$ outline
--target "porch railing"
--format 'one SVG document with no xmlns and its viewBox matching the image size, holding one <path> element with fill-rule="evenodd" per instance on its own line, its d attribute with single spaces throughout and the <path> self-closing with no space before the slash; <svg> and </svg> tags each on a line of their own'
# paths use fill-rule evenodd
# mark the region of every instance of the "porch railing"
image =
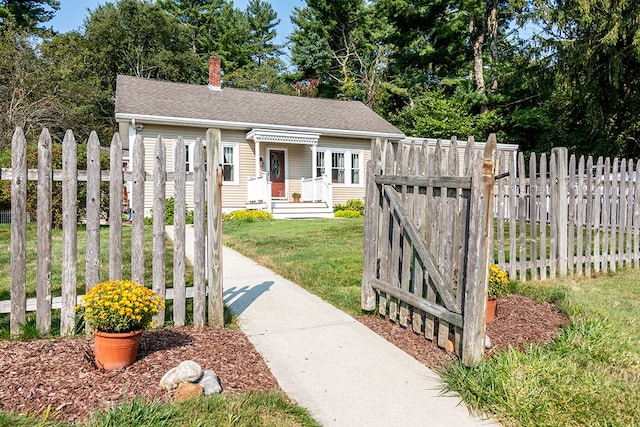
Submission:
<svg viewBox="0 0 640 427">
<path fill-rule="evenodd" d="M 326 202 L 328 206 L 333 206 L 332 199 L 331 182 L 325 174 L 320 177 L 314 178 L 301 178 L 301 201 L 314 202 L 322 201 Z"/>
<path fill-rule="evenodd" d="M 248 177 L 248 203 L 264 203 L 268 208 L 271 204 L 271 183 L 269 179 L 269 174 L 270 173 L 266 172 L 260 176 L 256 177 Z"/>
</svg>

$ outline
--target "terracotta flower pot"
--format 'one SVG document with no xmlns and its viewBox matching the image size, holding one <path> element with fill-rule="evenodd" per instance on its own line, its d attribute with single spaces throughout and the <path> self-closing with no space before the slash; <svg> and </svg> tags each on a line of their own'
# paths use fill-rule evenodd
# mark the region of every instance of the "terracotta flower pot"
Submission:
<svg viewBox="0 0 640 427">
<path fill-rule="evenodd" d="M 497 301 L 494 297 L 494 299 L 488 299 L 487 301 L 486 316 L 486 323 L 490 323 L 494 321 L 495 318 Z"/>
<path fill-rule="evenodd" d="M 136 359 L 137 353 L 143 330 L 120 333 L 111 333 L 94 330 L 94 349 L 95 363 L 97 367 L 107 370 L 116 370 L 133 364 Z"/>
</svg>

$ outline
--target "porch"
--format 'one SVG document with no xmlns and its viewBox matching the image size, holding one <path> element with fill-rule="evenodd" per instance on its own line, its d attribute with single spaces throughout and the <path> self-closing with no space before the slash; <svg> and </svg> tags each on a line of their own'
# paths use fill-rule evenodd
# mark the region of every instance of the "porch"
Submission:
<svg viewBox="0 0 640 427">
<path fill-rule="evenodd" d="M 331 182 L 326 175 L 316 178 L 301 178 L 301 196 L 299 202 L 294 202 L 288 198 L 272 198 L 272 183 L 269 177 L 269 173 L 265 172 L 259 176 L 248 178 L 248 195 L 246 209 L 262 209 L 270 212 L 276 219 L 301 218 L 333 218 L 333 202 Z"/>
</svg>

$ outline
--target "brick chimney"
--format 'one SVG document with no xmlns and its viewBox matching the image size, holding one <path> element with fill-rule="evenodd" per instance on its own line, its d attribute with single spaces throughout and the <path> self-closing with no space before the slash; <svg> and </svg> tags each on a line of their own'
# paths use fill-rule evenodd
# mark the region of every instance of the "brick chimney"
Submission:
<svg viewBox="0 0 640 427">
<path fill-rule="evenodd" d="M 209 77 L 209 84 L 208 86 L 210 90 L 221 90 L 221 59 L 216 56 L 210 56 L 208 65 Z"/>
</svg>

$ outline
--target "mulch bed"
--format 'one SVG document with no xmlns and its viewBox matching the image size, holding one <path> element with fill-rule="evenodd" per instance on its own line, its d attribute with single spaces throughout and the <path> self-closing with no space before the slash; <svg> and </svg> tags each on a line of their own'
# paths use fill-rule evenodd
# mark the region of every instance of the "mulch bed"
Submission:
<svg viewBox="0 0 640 427">
<path fill-rule="evenodd" d="M 150 401 L 170 401 L 172 396 L 169 392 L 160 389 L 159 382 L 164 373 L 185 360 L 194 360 L 205 369 L 211 369 L 218 373 L 224 392 L 242 392 L 248 390 L 278 390 L 279 386 L 263 359 L 241 331 L 186 327 L 146 331 L 143 335 L 138 360 L 132 366 L 116 371 L 101 371 L 94 366 L 90 342 L 85 338 L 66 338 L 35 340 L 26 342 L 0 341 L 0 410 L 18 413 L 43 414 L 49 407 L 55 418 L 73 422 L 86 420 L 91 412 L 98 408 L 117 404 L 126 396 L 142 396 Z M 485 353 L 489 356 L 497 350 L 512 346 L 521 349 L 531 343 L 543 344 L 553 339 L 568 320 L 551 305 L 542 303 L 517 295 L 511 295 L 498 300 L 497 319 L 486 328 L 494 346 Z M 438 368 L 452 362 L 455 358 L 418 334 L 378 316 L 358 316 L 359 321 L 430 368 Z"/>
<path fill-rule="evenodd" d="M 95 368 L 89 340 L 82 338 L 66 338 L 35 340 L 26 342 L 0 341 L 0 410 L 20 413 L 41 414 L 49 408 L 56 418 L 72 421 L 86 420 L 89 413 L 97 408 L 120 403 L 125 396 L 139 395 L 151 401 L 170 401 L 173 396 L 159 387 L 160 380 L 167 371 L 185 360 L 194 360 L 205 369 L 213 369 L 218 376 L 224 391 L 241 392 L 248 390 L 278 390 L 279 386 L 264 361 L 241 331 L 185 327 L 147 331 L 143 334 L 137 361 L 132 366 L 116 371 L 106 371 Z"/>
<path fill-rule="evenodd" d="M 539 302 L 520 295 L 509 295 L 498 299 L 496 318 L 493 322 L 487 325 L 487 334 L 491 340 L 492 347 L 486 351 L 484 355 L 489 356 L 497 351 L 506 349 L 510 346 L 523 350 L 528 344 L 538 344 L 542 345 L 551 341 L 561 330 L 563 325 L 569 320 L 551 304 Z M 428 341 L 420 335 L 413 332 L 410 327 L 406 328 L 379 316 L 359 316 L 358 320 L 377 333 L 428 367 L 435 369 L 439 368 L 455 360 L 455 356 L 438 347 L 435 341 Z"/>
</svg>

